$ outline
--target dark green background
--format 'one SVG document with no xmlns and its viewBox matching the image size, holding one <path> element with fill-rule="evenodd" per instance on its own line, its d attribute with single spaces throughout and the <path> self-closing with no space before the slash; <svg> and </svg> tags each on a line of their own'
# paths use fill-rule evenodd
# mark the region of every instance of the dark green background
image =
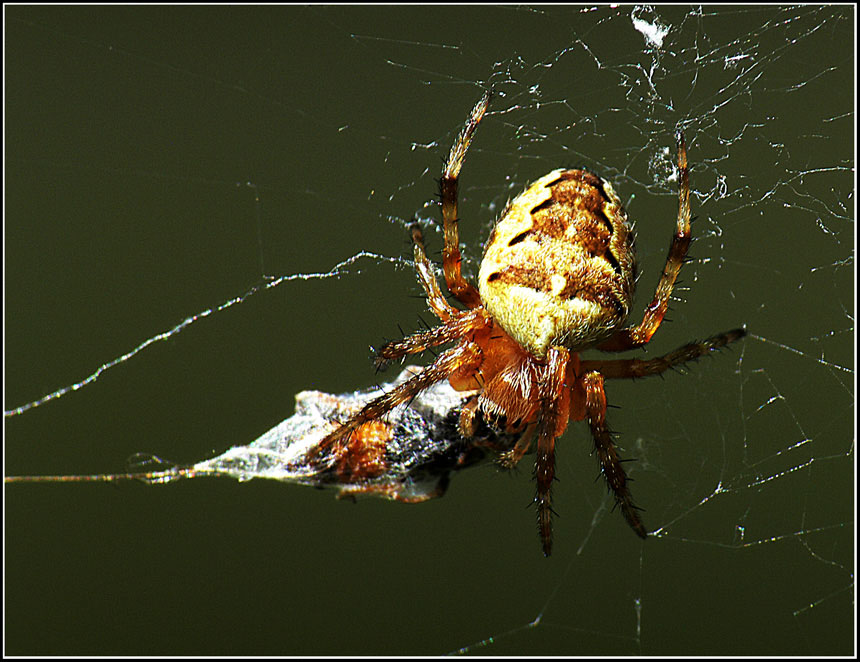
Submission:
<svg viewBox="0 0 860 662">
<path fill-rule="evenodd" d="M 463 648 L 481 654 L 846 654 L 852 652 L 853 604 L 853 111 L 853 8 L 658 8 L 670 31 L 660 53 L 649 50 L 631 22 L 630 9 L 188 7 L 6 7 L 5 409 L 13 408 L 78 380 L 181 320 L 236 296 L 260 279 L 261 252 L 268 275 L 322 272 L 362 250 L 390 257 L 409 256 L 406 223 L 417 213 L 429 216 L 443 157 L 472 105 L 489 82 L 499 93 L 463 169 L 461 217 L 472 270 L 489 227 L 509 196 L 554 167 L 584 165 L 612 180 L 636 222 L 642 270 L 637 311 L 648 302 L 665 256 L 678 202 L 664 160 L 649 161 L 672 144 L 674 127 L 685 126 L 692 165 L 696 238 L 671 320 L 656 336 L 650 355 L 744 323 L 752 334 L 743 343 L 682 375 L 610 386 L 611 420 L 628 457 L 646 524 L 663 535 L 641 543 L 608 506 L 584 426 L 575 425 L 559 443 L 555 554 L 542 558 L 531 509 L 531 457 L 510 477 L 485 466 L 456 477 L 446 498 L 415 507 L 369 499 L 354 505 L 312 489 L 258 481 L 200 480 L 168 485 L 17 485 L 5 487 L 5 648 L 9 654 L 439 654 Z M 140 450 L 186 464 L 251 440 L 293 412 L 293 395 L 302 389 L 351 390 L 374 383 L 368 347 L 428 319 L 410 270 L 366 258 L 344 278 L 289 282 L 204 320 L 105 374 L 93 385 L 4 422 L 6 475 L 123 471 L 125 458 Z"/>
</svg>

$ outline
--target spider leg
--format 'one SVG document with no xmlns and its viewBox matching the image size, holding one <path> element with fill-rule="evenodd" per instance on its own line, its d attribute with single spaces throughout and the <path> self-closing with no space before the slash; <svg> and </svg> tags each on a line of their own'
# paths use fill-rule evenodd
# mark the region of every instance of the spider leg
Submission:
<svg viewBox="0 0 860 662">
<path fill-rule="evenodd" d="M 440 289 L 430 261 L 426 254 L 422 231 L 419 225 L 414 224 L 411 229 L 413 243 L 414 263 L 418 279 L 427 296 L 427 303 L 432 312 L 444 323 L 459 311 L 451 306 L 444 297 Z"/>
<path fill-rule="evenodd" d="M 550 555 L 552 544 L 552 521 L 551 492 L 555 468 L 555 440 L 565 431 L 569 418 L 569 398 L 566 398 L 565 375 L 569 359 L 569 351 L 562 347 L 554 347 L 549 350 L 545 367 L 539 381 L 539 394 L 541 401 L 541 415 L 538 423 L 537 438 L 537 454 L 535 464 L 535 473 L 537 485 L 535 500 L 538 512 L 538 524 L 545 557 Z"/>
<path fill-rule="evenodd" d="M 464 342 L 441 353 L 434 363 L 406 381 L 380 396 L 370 401 L 337 428 L 326 436 L 308 454 L 310 460 L 318 459 L 321 454 L 327 456 L 333 451 L 332 459 L 336 458 L 337 450 L 345 447 L 351 434 L 363 424 L 380 418 L 399 405 L 406 403 L 413 399 L 417 394 L 445 378 L 452 372 L 463 366 L 477 361 L 480 357 L 480 349 L 475 343 Z"/>
<path fill-rule="evenodd" d="M 627 486 L 628 480 L 605 420 L 606 402 L 603 377 L 599 372 L 594 371 L 583 374 L 582 381 L 586 394 L 586 414 L 591 430 L 602 471 L 609 487 L 614 493 L 617 505 L 619 505 L 626 521 L 640 537 L 647 538 L 647 533 L 639 517 L 637 510 Z"/>
<path fill-rule="evenodd" d="M 642 322 L 638 326 L 622 329 L 596 348 L 603 351 L 623 351 L 641 346 L 648 343 L 662 322 L 667 311 L 671 294 L 691 242 L 689 191 L 689 174 L 685 141 L 683 132 L 677 131 L 679 186 L 679 209 L 675 233 L 670 246 L 666 262 L 653 299 L 646 309 Z"/>
<path fill-rule="evenodd" d="M 671 368 L 697 359 L 704 355 L 710 354 L 746 336 L 746 330 L 741 328 L 713 336 L 701 342 L 694 342 L 683 346 L 665 355 L 647 360 L 635 359 L 581 361 L 581 368 L 584 372 L 599 371 L 605 379 L 634 378 L 656 375 L 660 374 Z"/>
<path fill-rule="evenodd" d="M 464 336 L 470 331 L 487 325 L 490 321 L 483 309 L 473 309 L 468 311 L 455 311 L 457 315 L 448 319 L 445 323 L 430 330 L 417 332 L 397 341 L 388 342 L 379 349 L 375 358 L 376 369 L 383 369 L 389 361 L 398 359 L 410 354 L 420 353 L 432 347 L 452 342 Z"/>
<path fill-rule="evenodd" d="M 468 439 L 474 436 L 476 431 L 477 425 L 476 419 L 478 408 L 478 400 L 477 396 L 471 396 L 468 400 L 461 408 L 459 417 L 458 430 L 460 434 L 464 439 Z"/>
<path fill-rule="evenodd" d="M 376 369 L 382 369 L 391 361 L 408 355 L 422 352 L 429 348 L 448 343 L 458 339 L 471 330 L 486 325 L 489 320 L 482 310 L 475 308 L 468 311 L 461 311 L 452 307 L 443 296 L 433 271 L 432 265 L 426 254 L 421 228 L 415 223 L 411 229 L 414 253 L 414 262 L 419 283 L 425 291 L 429 308 L 444 323 L 440 326 L 426 331 L 418 332 L 398 341 L 392 341 L 382 346 L 375 357 Z"/>
<path fill-rule="evenodd" d="M 443 267 L 448 289 L 457 299 L 470 308 L 478 307 L 481 302 L 477 289 L 463 278 L 461 271 L 461 254 L 459 249 L 458 214 L 458 178 L 465 156 L 477 127 L 487 109 L 492 94 L 488 90 L 473 109 L 465 125 L 451 149 L 450 153 L 445 165 L 440 183 L 440 190 L 444 231 Z"/>
<path fill-rule="evenodd" d="M 528 451 L 534 438 L 536 427 L 534 424 L 528 426 L 517 441 L 513 448 L 500 454 L 499 463 L 504 469 L 513 469 Z"/>
</svg>

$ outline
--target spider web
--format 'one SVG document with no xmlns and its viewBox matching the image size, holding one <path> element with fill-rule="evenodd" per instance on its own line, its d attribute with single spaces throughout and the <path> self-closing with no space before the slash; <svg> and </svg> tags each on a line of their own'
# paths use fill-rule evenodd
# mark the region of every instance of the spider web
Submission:
<svg viewBox="0 0 860 662">
<path fill-rule="evenodd" d="M 613 182 L 636 224 L 640 266 L 637 312 L 650 300 L 666 254 L 677 208 L 673 131 L 683 127 L 689 147 L 695 239 L 670 316 L 645 354 L 656 356 L 694 339 L 745 324 L 750 334 L 741 344 L 665 378 L 609 384 L 610 416 L 653 538 L 640 543 L 610 506 L 584 426 L 573 425 L 558 445 L 554 552 L 544 560 L 535 531 L 529 458 L 510 476 L 488 466 L 458 474 L 445 497 L 415 507 L 369 499 L 352 506 L 324 492 L 266 482 L 187 481 L 168 486 L 22 485 L 6 486 L 5 652 L 13 654 L 138 654 L 464 653 L 479 654 L 850 654 L 854 649 L 854 211 L 854 9 L 850 7 L 625 7 L 502 7 L 6 8 L 5 332 L 5 475 L 120 472 L 123 458 L 143 450 L 185 464 L 252 440 L 292 413 L 294 393 L 310 388 L 340 393 L 375 383 L 367 346 L 430 322 L 410 268 L 407 227 L 413 217 L 439 218 L 432 200 L 443 157 L 482 88 L 492 84 L 498 94 L 465 162 L 460 190 L 467 273 L 474 275 L 489 228 L 508 198 L 553 167 L 585 165 Z M 441 234 L 430 230 L 427 244 L 437 260 Z"/>
</svg>

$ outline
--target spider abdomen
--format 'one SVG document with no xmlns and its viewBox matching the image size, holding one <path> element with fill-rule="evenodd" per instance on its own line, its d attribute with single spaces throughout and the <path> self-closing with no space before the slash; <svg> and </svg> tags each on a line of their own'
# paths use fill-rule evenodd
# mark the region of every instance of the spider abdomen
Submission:
<svg viewBox="0 0 860 662">
<path fill-rule="evenodd" d="M 550 347 L 560 345 L 576 352 L 602 342 L 626 322 L 633 294 L 635 275 L 632 233 L 620 200 L 608 182 L 587 171 L 559 169 L 550 173 L 535 182 L 507 206 L 489 238 L 479 273 L 479 291 L 484 306 L 505 331 L 537 359 L 545 358 Z"/>
</svg>

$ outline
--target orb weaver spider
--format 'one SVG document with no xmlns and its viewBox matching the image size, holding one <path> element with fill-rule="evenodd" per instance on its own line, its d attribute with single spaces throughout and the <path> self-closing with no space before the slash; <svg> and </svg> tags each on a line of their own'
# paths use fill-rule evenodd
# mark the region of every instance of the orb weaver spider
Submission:
<svg viewBox="0 0 860 662">
<path fill-rule="evenodd" d="M 654 297 L 637 326 L 626 326 L 636 279 L 633 233 L 620 200 L 609 182 L 583 169 L 557 169 L 539 179 L 508 204 L 487 241 L 476 288 L 462 277 L 458 228 L 458 186 L 460 170 L 477 127 L 489 106 L 489 91 L 477 103 L 451 149 L 440 182 L 444 235 L 443 270 L 448 291 L 464 308 L 452 306 L 440 290 L 418 224 L 411 226 L 415 269 L 429 307 L 442 324 L 383 345 L 376 355 L 376 366 L 439 346 L 454 343 L 421 372 L 365 405 L 324 438 L 312 454 L 318 461 L 339 462 L 368 452 L 362 441 L 381 417 L 444 378 L 458 391 L 471 392 L 459 414 L 459 434 L 469 440 L 481 421 L 518 437 L 514 446 L 499 456 L 501 466 L 514 468 L 534 443 L 537 517 L 544 555 L 549 556 L 552 548 L 552 487 L 555 471 L 555 443 L 571 421 L 587 420 L 602 473 L 627 523 L 642 538 L 648 536 L 628 487 L 628 480 L 606 421 L 605 380 L 651 376 L 715 351 L 745 336 L 745 329 L 734 329 L 652 359 L 582 360 L 578 354 L 587 349 L 613 353 L 647 345 L 665 317 L 672 291 L 691 241 L 688 167 L 684 135 L 678 131 L 679 208 L 676 228 Z M 365 493 L 379 492 L 370 485 Z"/>
</svg>

